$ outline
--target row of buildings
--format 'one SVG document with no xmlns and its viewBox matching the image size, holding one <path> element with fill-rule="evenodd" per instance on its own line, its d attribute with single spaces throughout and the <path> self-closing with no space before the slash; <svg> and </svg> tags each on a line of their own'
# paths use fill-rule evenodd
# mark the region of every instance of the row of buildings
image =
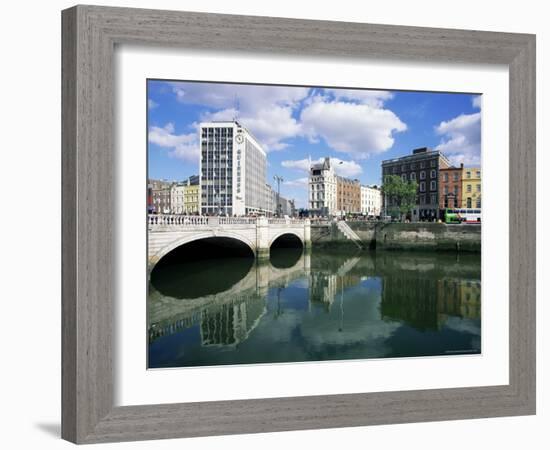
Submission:
<svg viewBox="0 0 550 450">
<path fill-rule="evenodd" d="M 351 179 L 336 175 L 331 159 L 327 157 L 322 162 L 311 165 L 308 182 L 308 204 L 310 213 L 314 215 L 327 216 L 343 216 L 349 214 L 371 216 L 380 216 L 382 203 L 381 190 L 376 186 L 363 186 L 358 179 Z"/>
<path fill-rule="evenodd" d="M 170 182 L 162 180 L 150 180 L 148 186 L 148 211 L 159 213 L 241 216 L 248 215 L 283 215 L 294 216 L 296 212 L 294 201 L 282 197 L 267 182 L 267 154 L 252 134 L 237 121 L 202 122 L 199 129 L 200 145 L 200 159 L 199 174 L 179 182 Z M 405 181 L 415 181 L 418 185 L 416 204 L 410 215 L 411 220 L 435 220 L 441 217 L 441 212 L 448 208 L 470 208 L 481 209 L 481 168 L 454 167 L 443 153 L 425 147 L 412 150 L 412 154 L 382 162 L 382 180 L 389 175 L 398 175 Z M 377 217 L 385 214 L 400 201 L 394 198 L 384 198 L 379 187 L 361 185 L 359 180 L 338 176 L 329 157 L 310 166 L 308 185 L 308 213 L 312 215 L 329 216 L 360 215 Z"/>
<path fill-rule="evenodd" d="M 283 197 L 267 183 L 267 158 L 265 150 L 249 131 L 236 121 L 226 122 L 204 122 L 200 124 L 199 134 L 200 138 L 200 160 L 199 173 L 182 182 L 171 182 L 160 180 L 149 180 L 149 211 L 164 214 L 192 214 L 238 216 L 249 215 L 283 215 L 294 216 L 296 212 L 294 201 Z"/>
<path fill-rule="evenodd" d="M 447 208 L 472 209 L 481 210 L 481 168 L 477 167 L 467 168 L 462 164 L 458 167 L 454 167 L 449 160 L 442 152 L 424 147 L 414 149 L 410 155 L 383 161 L 382 166 L 382 181 L 386 176 L 393 175 L 399 176 L 405 181 L 416 181 L 418 186 L 417 190 L 416 205 L 411 212 L 410 219 L 414 221 L 423 220 L 435 220 L 441 218 L 442 212 Z M 387 209 L 397 205 L 398 200 L 391 198 L 383 198 L 383 207 Z"/>
</svg>

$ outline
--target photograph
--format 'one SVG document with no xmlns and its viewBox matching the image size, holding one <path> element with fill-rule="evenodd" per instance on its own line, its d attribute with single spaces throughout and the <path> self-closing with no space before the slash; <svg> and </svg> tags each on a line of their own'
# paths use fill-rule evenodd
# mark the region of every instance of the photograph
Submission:
<svg viewBox="0 0 550 450">
<path fill-rule="evenodd" d="M 147 180 L 147 341 L 148 369 L 268 363 L 295 363 L 382 358 L 479 356 L 481 352 L 481 256 L 482 190 L 481 143 L 482 95 L 478 93 L 409 91 L 385 89 L 226 83 L 202 81 L 147 79 Z"/>
</svg>

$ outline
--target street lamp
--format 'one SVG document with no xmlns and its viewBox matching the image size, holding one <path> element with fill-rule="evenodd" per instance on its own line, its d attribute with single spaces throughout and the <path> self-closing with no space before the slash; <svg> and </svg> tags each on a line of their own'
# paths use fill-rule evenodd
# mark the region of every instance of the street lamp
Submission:
<svg viewBox="0 0 550 450">
<path fill-rule="evenodd" d="M 281 217 L 280 216 L 281 214 L 280 195 L 280 183 L 285 180 L 283 180 L 283 177 L 276 175 L 274 175 L 274 179 L 277 183 L 277 216 Z"/>
</svg>

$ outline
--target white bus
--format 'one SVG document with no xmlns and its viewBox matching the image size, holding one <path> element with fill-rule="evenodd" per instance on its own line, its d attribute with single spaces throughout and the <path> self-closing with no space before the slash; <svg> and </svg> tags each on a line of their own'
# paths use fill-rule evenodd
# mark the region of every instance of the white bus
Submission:
<svg viewBox="0 0 550 450">
<path fill-rule="evenodd" d="M 459 208 L 452 211 L 456 214 L 461 223 L 467 223 L 474 224 L 481 223 L 481 209 L 463 208 Z"/>
</svg>

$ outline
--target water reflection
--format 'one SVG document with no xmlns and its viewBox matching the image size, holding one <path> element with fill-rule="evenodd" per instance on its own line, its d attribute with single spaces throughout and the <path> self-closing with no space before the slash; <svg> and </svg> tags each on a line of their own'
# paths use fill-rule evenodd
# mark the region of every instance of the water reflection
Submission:
<svg viewBox="0 0 550 450">
<path fill-rule="evenodd" d="M 293 249 L 277 249 L 269 263 L 259 265 L 244 258 L 231 258 L 176 267 L 164 267 L 151 279 L 148 306 L 149 340 L 149 367 L 171 367 L 224 364 L 257 363 L 472 353 L 480 352 L 480 255 L 420 254 L 414 253 L 362 253 L 354 255 L 333 252 L 307 253 Z"/>
</svg>

